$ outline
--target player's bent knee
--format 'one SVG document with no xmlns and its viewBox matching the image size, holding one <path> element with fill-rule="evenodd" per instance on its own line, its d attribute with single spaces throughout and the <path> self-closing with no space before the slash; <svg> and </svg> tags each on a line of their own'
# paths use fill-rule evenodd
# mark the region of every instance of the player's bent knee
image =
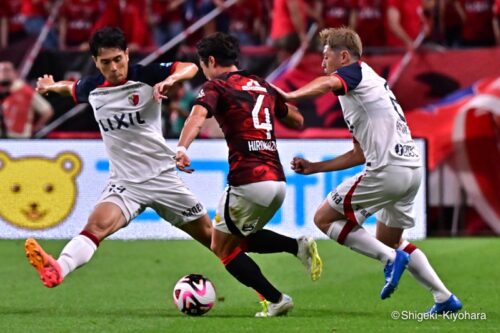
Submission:
<svg viewBox="0 0 500 333">
<path fill-rule="evenodd" d="M 106 225 L 106 222 L 93 219 L 89 219 L 89 220 L 84 229 L 85 230 L 96 236 L 99 240 L 100 241 L 106 237 L 109 233 L 110 228 L 109 225 Z"/>
<path fill-rule="evenodd" d="M 193 238 L 198 241 L 203 245 L 210 249 L 211 249 L 212 228 L 208 214 L 196 220 L 186 223 L 179 228 L 187 233 Z"/>
<path fill-rule="evenodd" d="M 229 260 L 228 259 L 228 258 L 233 257 L 237 252 L 241 252 L 241 248 L 238 246 L 235 247 L 234 244 L 228 243 L 217 243 L 212 241 L 211 245 L 210 247 L 213 253 L 224 263 Z"/>
<path fill-rule="evenodd" d="M 86 225 L 84 229 L 91 233 L 101 240 L 112 234 L 120 229 L 126 225 L 126 220 L 120 208 L 113 203 L 103 202 L 105 203 L 98 204 L 90 216 Z"/>
<path fill-rule="evenodd" d="M 225 255 L 224 251 L 223 246 L 219 245 L 221 244 L 216 244 L 216 243 L 212 241 L 210 245 L 210 248 L 213 253 L 219 258 L 223 258 Z"/>
<path fill-rule="evenodd" d="M 315 214 L 314 219 L 314 223 L 321 231 L 325 233 L 327 232 L 330 225 L 331 225 L 332 221 L 330 221 L 319 211 L 318 210 Z"/>
<path fill-rule="evenodd" d="M 100 218 L 91 216 L 88 221 L 84 229 L 89 232 L 96 236 L 100 241 L 118 230 L 123 227 L 124 223 L 122 223 L 121 219 L 111 218 L 113 217 Z"/>
<path fill-rule="evenodd" d="M 205 214 L 205 215 L 198 219 L 194 221 L 195 223 L 199 224 L 201 229 L 203 229 L 203 232 L 211 235 L 213 227 L 209 216 L 207 215 L 209 214 Z"/>
</svg>

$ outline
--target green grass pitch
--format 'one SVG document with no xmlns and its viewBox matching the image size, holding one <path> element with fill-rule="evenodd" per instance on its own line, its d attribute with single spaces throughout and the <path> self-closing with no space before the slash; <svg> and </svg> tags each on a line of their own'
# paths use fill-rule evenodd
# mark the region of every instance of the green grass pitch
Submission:
<svg viewBox="0 0 500 333">
<path fill-rule="evenodd" d="M 500 252 L 500 241 L 494 238 L 466 239 L 431 239 L 415 243 L 426 253 L 447 286 L 461 298 L 467 313 L 485 313 L 486 320 L 457 319 L 399 320 L 390 319 L 394 310 L 409 317 L 425 310 L 433 304 L 430 293 L 423 288 L 406 272 L 398 289 L 392 297 L 383 301 L 378 298 L 383 282 L 382 265 L 358 254 L 331 241 L 319 241 L 318 246 L 325 265 L 322 279 L 313 283 L 297 259 L 288 254 L 252 255 L 272 282 L 281 290 L 294 298 L 295 308 L 287 317 L 271 318 L 252 318 L 259 306 L 255 293 L 232 278 L 212 254 L 193 241 L 104 241 L 91 262 L 68 277 L 61 286 L 54 289 L 45 288 L 24 256 L 22 240 L 0 240 L 0 253 L 2 257 L 0 268 L 0 332 L 7 332 L 270 332 L 479 332 L 500 332 L 500 266 L 498 256 Z M 202 273 L 213 281 L 220 299 L 207 315 L 195 318 L 183 315 L 174 307 L 171 294 L 173 286 L 179 277 L 189 273 Z M 40 242 L 51 253 L 58 254 L 66 241 L 45 241 Z"/>
</svg>

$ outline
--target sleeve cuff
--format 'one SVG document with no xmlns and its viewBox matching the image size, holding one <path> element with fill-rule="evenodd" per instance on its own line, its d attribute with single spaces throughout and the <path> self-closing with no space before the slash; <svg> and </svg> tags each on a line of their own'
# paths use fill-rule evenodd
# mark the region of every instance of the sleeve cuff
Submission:
<svg viewBox="0 0 500 333">
<path fill-rule="evenodd" d="M 207 118 L 209 118 L 213 117 L 213 114 L 211 106 L 206 103 L 200 101 L 196 101 L 195 100 L 194 105 L 200 105 L 204 107 L 208 111 Z"/>
<path fill-rule="evenodd" d="M 341 82 L 343 87 L 343 91 L 337 91 L 336 94 L 339 95 L 345 95 L 348 91 L 348 87 L 346 82 L 340 75 L 336 74 L 331 74 L 334 76 L 338 78 Z"/>
<path fill-rule="evenodd" d="M 76 94 L 76 88 L 78 80 L 77 82 L 76 80 L 73 84 L 71 91 L 71 95 L 74 101 L 74 102 L 78 104 L 78 102 Z"/>
</svg>

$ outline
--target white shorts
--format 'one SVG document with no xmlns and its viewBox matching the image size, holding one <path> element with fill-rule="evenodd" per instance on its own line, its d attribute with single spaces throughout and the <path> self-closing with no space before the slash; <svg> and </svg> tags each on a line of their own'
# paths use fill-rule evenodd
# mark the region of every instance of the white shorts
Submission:
<svg viewBox="0 0 500 333">
<path fill-rule="evenodd" d="M 128 223 L 142 212 L 147 207 L 154 209 L 163 219 L 178 227 L 186 223 L 197 219 L 206 214 L 206 210 L 193 194 L 186 186 L 175 171 L 165 171 L 156 177 L 141 183 L 132 183 L 119 180 L 111 179 L 103 191 L 98 203 L 105 202 L 110 202 L 114 203 L 120 207 Z"/>
<path fill-rule="evenodd" d="M 329 193 L 327 199 L 331 207 L 344 215 L 348 219 L 361 225 L 364 223 L 365 219 L 376 213 L 377 219 L 389 227 L 393 227 L 406 229 L 414 226 L 415 222 L 415 215 L 413 207 L 414 199 L 420 186 L 421 178 L 421 172 L 420 167 L 413 168 L 400 166 L 388 165 L 381 169 L 373 170 L 367 170 L 352 177 L 341 183 L 336 189 Z"/>
<path fill-rule="evenodd" d="M 281 206 L 284 200 L 286 192 L 286 183 L 283 181 L 264 181 L 255 183 L 238 186 L 227 186 L 222 196 L 217 209 L 214 221 L 214 227 L 218 230 L 223 232 L 241 236 L 246 236 L 263 228 L 274 215 Z"/>
</svg>

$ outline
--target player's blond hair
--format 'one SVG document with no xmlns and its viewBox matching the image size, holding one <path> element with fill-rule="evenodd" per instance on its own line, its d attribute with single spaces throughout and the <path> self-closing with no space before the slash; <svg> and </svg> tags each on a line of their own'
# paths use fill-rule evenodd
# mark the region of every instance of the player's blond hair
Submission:
<svg viewBox="0 0 500 333">
<path fill-rule="evenodd" d="M 347 27 L 340 27 L 338 28 L 327 28 L 322 30 L 319 35 L 321 40 L 322 44 L 330 46 L 330 48 L 335 49 L 341 48 L 346 49 L 354 56 L 361 57 L 362 53 L 362 43 L 360 38 L 358 34 L 353 30 Z"/>
</svg>

